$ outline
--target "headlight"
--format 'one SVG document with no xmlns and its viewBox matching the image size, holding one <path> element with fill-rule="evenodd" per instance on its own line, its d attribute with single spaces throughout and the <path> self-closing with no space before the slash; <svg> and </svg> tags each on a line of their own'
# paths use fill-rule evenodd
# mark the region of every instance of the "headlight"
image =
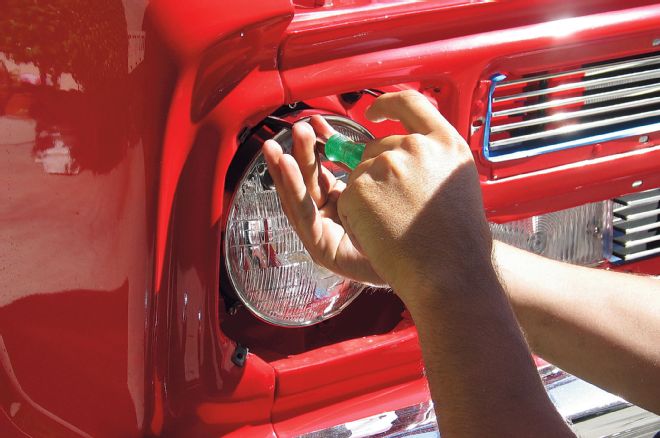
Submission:
<svg viewBox="0 0 660 438">
<path fill-rule="evenodd" d="M 338 276 L 313 262 L 282 210 L 279 198 L 274 188 L 262 154 L 258 153 L 247 168 L 239 182 L 229 210 L 225 234 L 224 249 L 227 272 L 240 300 L 258 317 L 273 324 L 285 326 L 305 326 L 314 324 L 337 314 L 361 292 L 363 285 Z M 349 119 L 333 116 L 326 116 L 327 121 L 338 131 L 356 141 L 367 141 L 374 138 L 367 130 Z M 274 137 L 286 152 L 290 151 L 292 143 L 291 130 L 285 129 Z"/>
<path fill-rule="evenodd" d="M 612 253 L 612 201 L 603 201 L 514 221 L 501 224 L 491 224 L 493 238 L 523 249 L 557 260 L 583 265 L 594 265 L 610 257 Z"/>
</svg>

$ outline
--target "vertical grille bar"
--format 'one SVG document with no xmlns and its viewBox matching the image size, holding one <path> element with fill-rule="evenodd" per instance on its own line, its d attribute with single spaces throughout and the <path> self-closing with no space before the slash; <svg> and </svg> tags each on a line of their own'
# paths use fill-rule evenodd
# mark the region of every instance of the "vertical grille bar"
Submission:
<svg viewBox="0 0 660 438">
<path fill-rule="evenodd" d="M 614 242 L 613 249 L 615 261 L 624 262 L 636 260 L 653 255 L 660 254 L 660 187 L 650 190 L 623 196 L 613 200 L 614 204 L 613 237 Z"/>
</svg>

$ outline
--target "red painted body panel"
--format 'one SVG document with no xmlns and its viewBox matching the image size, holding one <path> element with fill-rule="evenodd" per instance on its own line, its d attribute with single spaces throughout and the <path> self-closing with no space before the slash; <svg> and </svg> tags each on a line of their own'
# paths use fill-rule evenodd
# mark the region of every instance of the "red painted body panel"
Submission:
<svg viewBox="0 0 660 438">
<path fill-rule="evenodd" d="M 45 436 L 141 436 L 148 402 L 150 376 L 146 375 L 148 334 L 146 327 L 151 324 L 154 216 L 158 158 L 165 112 L 174 75 L 144 16 L 146 5 L 135 2 L 128 14 L 120 2 L 108 2 L 93 9 L 73 1 L 56 11 L 37 3 L 9 2 L 3 3 L 0 78 L 0 180 L 3 187 L 0 204 L 0 351 L 1 406 L 0 435 L 5 436 Z M 93 55 L 85 47 L 94 47 Z M 76 56 L 87 51 L 87 57 Z"/>
<path fill-rule="evenodd" d="M 365 294 L 335 319 L 304 329 L 282 329 L 265 325 L 243 311 L 230 316 L 220 293 L 220 245 L 227 199 L 224 185 L 242 133 L 282 106 L 302 101 L 314 110 L 350 116 L 379 136 L 402 131 L 396 123 L 371 124 L 362 117 L 371 96 L 347 105 L 336 94 L 368 88 L 388 90 L 412 87 L 424 91 L 470 142 L 478 161 L 487 213 L 498 222 L 632 192 L 631 182 L 643 179 L 642 189 L 660 186 L 660 148 L 655 134 L 644 146 L 625 141 L 585 147 L 494 166 L 480 157 L 477 134 L 470 140 L 469 126 L 481 109 L 472 102 L 484 91 L 477 85 L 502 68 L 515 75 L 541 70 L 573 57 L 582 63 L 647 52 L 660 27 L 660 6 L 647 2 L 586 1 L 576 4 L 545 1 L 334 2 L 334 7 L 295 7 L 287 0 L 264 0 L 250 8 L 239 2 L 164 0 L 155 3 L 108 1 L 96 6 L 60 1 L 51 9 L 38 2 L 31 8 L 12 0 L 3 8 L 0 29 L 0 172 L 3 195 L 0 214 L 0 436 L 293 436 L 427 399 L 416 332 L 395 296 Z M 616 269 L 659 274 L 660 258 L 622 266 Z M 243 368 L 231 361 L 238 341 L 252 349 Z"/>
</svg>

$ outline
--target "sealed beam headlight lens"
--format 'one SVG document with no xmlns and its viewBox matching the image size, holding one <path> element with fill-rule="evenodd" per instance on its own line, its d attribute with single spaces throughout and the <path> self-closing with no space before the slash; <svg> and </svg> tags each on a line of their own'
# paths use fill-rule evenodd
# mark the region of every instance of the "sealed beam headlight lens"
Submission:
<svg viewBox="0 0 660 438">
<path fill-rule="evenodd" d="M 610 257 L 612 253 L 612 201 L 603 201 L 523 219 L 501 224 L 490 224 L 493 238 L 520 248 L 554 259 L 580 265 L 595 265 Z"/>
<path fill-rule="evenodd" d="M 283 212 L 280 201 L 269 174 L 263 156 L 260 152 L 251 162 L 239 182 L 230 208 L 226 226 L 224 251 L 227 271 L 239 298 L 257 317 L 274 324 L 284 326 L 305 326 L 314 324 L 337 314 L 361 292 L 363 285 L 336 275 L 314 263 Z M 349 119 L 333 116 L 326 116 L 327 121 L 338 131 L 356 141 L 367 141 L 374 138 L 367 130 Z M 292 145 L 291 131 L 286 128 L 273 138 L 289 153 Z M 331 167 L 340 178 L 345 176 L 340 169 Z"/>
</svg>

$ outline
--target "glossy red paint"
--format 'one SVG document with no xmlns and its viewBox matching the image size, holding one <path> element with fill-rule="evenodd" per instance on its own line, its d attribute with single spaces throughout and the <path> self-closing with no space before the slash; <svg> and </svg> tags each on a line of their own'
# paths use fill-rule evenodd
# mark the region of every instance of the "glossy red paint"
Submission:
<svg viewBox="0 0 660 438">
<path fill-rule="evenodd" d="M 162 30 L 178 59 L 180 74 L 176 85 L 167 125 L 163 150 L 156 250 L 156 290 L 160 290 L 169 215 L 180 172 L 190 150 L 196 130 L 205 124 L 199 118 L 209 110 L 207 102 L 217 102 L 204 97 L 206 93 L 213 95 L 220 92 L 223 99 L 209 117 L 211 123 L 221 127 L 223 151 L 235 151 L 237 134 L 249 121 L 254 122 L 278 106 L 283 101 L 279 75 L 275 69 L 278 41 L 292 15 L 291 4 L 284 0 L 264 2 L 264 7 L 247 9 L 237 4 L 218 6 L 217 2 L 200 0 L 183 5 L 176 1 L 163 3 L 154 9 L 154 20 Z M 264 46 L 256 59 L 247 59 L 256 40 Z M 214 20 L 214 14 L 228 14 L 229 20 Z M 223 54 L 224 63 L 218 63 L 213 54 Z M 259 28 L 255 23 L 265 23 L 268 29 Z M 214 218 L 219 217 L 219 208 L 216 204 Z M 227 71 L 227 65 L 240 66 Z M 218 162 L 228 162 L 227 157 Z M 220 200 L 222 190 L 217 190 Z M 239 65 L 248 61 L 249 65 Z"/>
<path fill-rule="evenodd" d="M 289 100 L 303 100 L 316 93 L 329 94 L 414 80 L 419 81 L 423 89 L 438 90 L 439 108 L 465 138 L 469 138 L 471 115 L 465 108 L 473 109 L 475 85 L 504 67 L 508 70 L 518 68 L 520 74 L 542 70 L 551 65 L 565 65 L 565 59 L 575 58 L 585 62 L 619 57 L 653 50 L 651 45 L 660 23 L 660 9 L 653 5 L 540 23 L 493 31 L 479 22 L 456 28 L 449 38 L 431 42 L 414 41 L 411 46 L 391 47 L 385 37 L 377 38 L 377 32 L 372 45 L 358 44 L 349 50 L 346 44 L 337 44 L 336 50 L 327 50 L 310 58 L 305 48 L 335 41 L 344 42 L 344 36 L 357 26 L 348 19 L 299 35 L 295 31 L 285 43 L 282 53 L 283 78 Z M 509 220 L 515 216 L 568 207 L 592 200 L 609 198 L 633 191 L 631 184 L 636 176 L 646 178 L 646 187 L 657 186 L 656 171 L 660 162 L 651 142 L 641 146 L 627 141 L 602 146 L 584 147 L 494 166 L 481 158 L 479 142 L 475 140 L 473 147 L 483 181 L 485 204 L 490 217 L 497 221 Z M 442 15 L 454 17 L 455 10 L 438 8 L 420 12 L 417 18 L 421 23 L 442 21 Z M 409 26 L 398 25 L 408 18 L 406 14 L 388 16 L 387 24 L 397 32 L 413 32 Z M 495 4 L 475 4 L 464 7 L 496 7 Z M 480 16 L 497 17 L 501 15 L 484 13 Z M 567 163 L 580 163 L 575 165 L 558 166 Z M 561 17 L 561 11 L 552 17 Z M 500 183 L 503 177 L 511 177 Z"/>
<path fill-rule="evenodd" d="M 292 437 L 349 422 L 388 411 L 393 411 L 402 407 L 412 406 L 429 400 L 429 393 L 426 378 L 419 378 L 405 383 L 391 385 L 387 388 L 367 393 L 363 393 L 351 398 L 346 398 L 340 403 L 323 405 L 296 417 L 285 420 L 274 422 L 274 429 L 278 436 Z M 381 373 L 373 378 L 383 377 Z"/>
<path fill-rule="evenodd" d="M 370 2 L 338 13 L 330 8 L 297 14 L 290 28 L 281 63 L 284 70 L 288 70 L 338 59 L 379 52 L 436 41 L 449 41 L 471 35 L 486 35 L 493 31 L 494 41 L 485 41 L 486 45 L 500 40 L 496 32 L 539 23 L 544 23 L 567 17 L 574 17 L 612 10 L 624 9 L 621 3 L 615 0 L 605 1 L 558 2 L 551 0 L 537 0 L 526 2 L 523 6 L 517 1 L 450 1 L 414 2 Z M 625 9 L 654 4 L 654 1 L 636 1 L 626 2 Z M 416 59 L 417 53 L 411 52 L 408 60 L 418 67 L 422 66 L 421 59 Z M 548 35 L 547 29 L 538 36 Z M 436 77 L 443 69 L 434 72 Z M 478 49 L 483 43 L 471 48 Z M 479 58 L 475 57 L 473 61 L 478 62 Z M 537 34 L 525 34 L 532 37 Z"/>
<path fill-rule="evenodd" d="M 57 2 L 58 19 L 47 14 L 52 9 L 9 2 L 2 14 L 15 22 L 0 42 L 0 175 L 7 188 L 0 215 L 0 436 L 292 436 L 427 399 L 415 329 L 395 296 L 365 294 L 337 318 L 312 328 L 288 330 L 267 326 L 241 311 L 229 316 L 225 305 L 230 296 L 219 296 L 222 226 L 226 203 L 225 181 L 242 133 L 285 104 L 303 101 L 317 111 L 348 115 L 380 136 L 402 131 L 398 124 L 371 124 L 362 115 L 372 98 L 368 95 L 351 105 L 337 95 L 370 87 L 385 91 L 410 87 L 425 92 L 466 138 L 476 110 L 473 102 L 479 81 L 502 68 L 520 74 L 558 64 L 568 54 L 586 62 L 648 51 L 660 25 L 660 7 L 649 2 L 588 1 L 577 4 L 543 1 L 335 2 L 332 8 L 284 0 L 263 0 L 253 7 L 211 0 L 140 2 L 107 1 L 96 6 Z M 643 180 L 641 189 L 660 186 L 660 149 L 655 136 L 643 147 L 611 143 L 495 166 L 482 160 L 476 148 L 487 211 L 492 220 L 507 220 L 631 192 L 632 181 Z M 660 274 L 660 258 L 616 268 Z M 231 362 L 238 341 L 252 349 L 243 367 Z M 60 23 L 65 35 L 31 23 Z"/>
<path fill-rule="evenodd" d="M 3 6 L 0 51 L 0 172 L 4 194 L 0 203 L 0 278 L 1 402 L 0 436 L 140 436 L 144 424 L 147 395 L 147 329 L 151 323 L 154 216 L 158 155 L 173 73 L 144 16 L 146 5 L 134 2 L 128 12 L 120 2 L 108 2 L 91 8 L 75 2 L 60 3 L 57 12 L 39 3 L 7 2 Z M 51 23 L 43 28 L 34 23 Z"/>
<path fill-rule="evenodd" d="M 612 36 L 607 39 L 607 44 L 603 44 L 602 40 L 587 40 L 579 44 L 571 42 L 562 46 L 536 50 L 531 53 L 500 56 L 494 59 L 482 74 L 480 83 L 489 83 L 488 78 L 497 73 L 503 73 L 512 78 L 516 78 L 541 71 L 550 71 L 558 69 L 579 68 L 582 64 L 614 59 L 649 52 L 649 42 L 654 40 L 657 33 L 655 29 L 651 31 L 645 30 L 643 26 L 639 26 L 638 33 Z M 590 146 L 566 150 L 547 155 L 501 163 L 486 163 L 481 155 L 483 165 L 488 168 L 489 179 L 500 179 L 559 166 L 647 148 L 651 144 L 657 143 L 657 133 L 650 136 L 654 139 L 646 144 L 640 144 L 637 138 L 631 138 L 609 141 L 606 146 L 601 143 Z M 469 138 L 472 149 L 477 153 L 482 146 L 483 130 L 479 130 Z M 475 108 L 472 113 L 470 124 L 485 114 L 484 109 Z M 483 90 L 477 89 L 473 102 L 483 102 L 487 101 Z"/>
</svg>

